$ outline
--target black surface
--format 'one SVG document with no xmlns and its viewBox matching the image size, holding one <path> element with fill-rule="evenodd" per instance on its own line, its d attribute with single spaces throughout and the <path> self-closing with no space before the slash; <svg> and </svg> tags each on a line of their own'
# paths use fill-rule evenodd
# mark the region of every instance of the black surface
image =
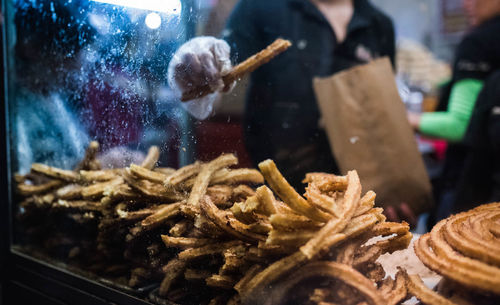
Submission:
<svg viewBox="0 0 500 305">
<path fill-rule="evenodd" d="M 34 292 L 46 296 L 63 304 L 67 303 L 73 305 L 85 305 L 89 304 L 96 305 L 114 304 L 133 305 L 150 305 L 151 303 L 125 293 L 72 273 L 66 270 L 51 265 L 23 254 L 17 252 L 13 252 L 8 256 L 9 262 L 7 273 L 9 278 L 7 283 L 9 288 L 14 282 L 18 287 L 28 287 Z M 13 294 L 9 292 L 6 299 L 12 301 Z M 37 299 L 31 299 L 32 302 Z M 19 303 L 22 304 L 30 304 L 28 303 Z"/>
<path fill-rule="evenodd" d="M 9 207 L 7 175 L 8 175 L 7 150 L 6 116 L 5 83 L 5 58 L 4 53 L 5 35 L 3 21 L 0 24 L 0 33 L 2 39 L 0 45 L 0 66 L 1 70 L 0 77 L 0 97 L 1 101 L 0 110 L 0 287 L 0 304 L 2 304 L 3 294 L 6 289 L 4 285 L 7 273 L 6 271 L 7 259 L 9 248 L 10 225 L 9 224 Z M 5 8 L 4 10 L 5 1 L 1 1 L 1 8 L 2 16 L 4 16 Z"/>
</svg>

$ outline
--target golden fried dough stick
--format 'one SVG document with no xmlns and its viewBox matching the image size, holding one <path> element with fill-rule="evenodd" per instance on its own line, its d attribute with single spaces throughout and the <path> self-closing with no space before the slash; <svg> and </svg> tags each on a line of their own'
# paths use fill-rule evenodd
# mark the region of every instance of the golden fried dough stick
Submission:
<svg viewBox="0 0 500 305">
<path fill-rule="evenodd" d="M 215 185 L 207 188 L 206 193 L 212 200 L 215 205 L 219 207 L 223 207 L 226 208 L 231 206 L 232 202 L 230 201 L 232 194 L 232 187 L 227 185 Z"/>
<path fill-rule="evenodd" d="M 395 279 L 394 284 L 392 288 L 387 294 L 382 294 L 385 298 L 387 303 L 385 304 L 390 305 L 395 305 L 399 304 L 406 299 L 408 291 L 407 292 L 406 279 L 403 270 L 399 270 L 395 277 Z"/>
<path fill-rule="evenodd" d="M 306 282 L 311 279 L 320 277 L 325 278 L 337 279 L 346 284 L 360 294 L 367 303 L 371 305 L 379 305 L 386 304 L 385 300 L 377 290 L 372 282 L 354 269 L 346 265 L 333 262 L 319 261 L 309 263 L 297 270 L 287 278 L 273 286 L 273 295 L 268 299 L 286 301 L 286 295 L 293 295 L 292 290 L 302 282 Z M 254 304 L 259 303 L 259 293 L 256 295 L 242 298 L 244 304 Z M 264 304 L 276 304 L 265 300 L 260 300 Z"/>
<path fill-rule="evenodd" d="M 335 261 L 339 263 L 347 265 L 352 266 L 354 261 L 354 258 L 356 251 L 359 247 L 362 242 L 360 241 L 354 241 L 342 246 L 337 254 Z"/>
<path fill-rule="evenodd" d="M 339 218 L 333 218 L 320 229 L 314 237 L 301 247 L 300 251 L 306 255 L 309 259 L 313 257 L 322 250 L 326 250 L 323 247 L 323 241 L 332 236 L 342 231 L 347 225 L 354 214 L 359 204 L 361 189 L 361 185 L 356 171 L 351 171 L 347 173 L 348 184 L 344 198 L 344 205 L 341 217 Z"/>
<path fill-rule="evenodd" d="M 167 205 L 159 205 L 131 212 L 123 210 L 127 205 L 124 203 L 120 204 L 119 204 L 115 207 L 115 211 L 119 218 L 126 220 L 133 221 L 140 221 L 149 216 L 153 214 L 160 209 L 166 206 Z"/>
<path fill-rule="evenodd" d="M 196 259 L 204 256 L 216 254 L 221 254 L 228 248 L 236 246 L 242 243 L 239 241 L 228 241 L 230 242 L 215 243 L 209 244 L 203 247 L 187 249 L 183 251 L 178 254 L 178 258 L 186 261 Z"/>
<path fill-rule="evenodd" d="M 121 201 L 125 201 L 142 200 L 145 196 L 134 190 L 128 185 L 124 184 L 117 186 L 113 188 L 106 189 L 103 194 L 103 199 L 105 198 L 111 202 Z"/>
<path fill-rule="evenodd" d="M 154 171 L 160 173 L 164 174 L 164 175 L 168 176 L 172 174 L 176 171 L 174 168 L 164 167 L 156 167 L 155 169 L 154 167 Z"/>
<path fill-rule="evenodd" d="M 426 304 L 437 305 L 454 305 L 457 304 L 443 297 L 432 290 L 426 286 L 418 275 L 408 275 L 405 271 L 404 273 L 407 284 L 408 293 L 414 296 L 421 301 Z"/>
<path fill-rule="evenodd" d="M 264 184 L 264 179 L 262 175 L 258 170 L 252 169 L 248 169 L 242 168 L 244 169 L 235 169 L 231 170 L 227 169 L 222 169 L 214 173 L 214 174 L 210 181 L 210 185 L 221 184 L 227 184 L 232 185 L 244 183 L 255 184 Z"/>
<path fill-rule="evenodd" d="M 256 304 L 260 302 L 254 302 L 253 298 L 257 297 L 259 291 L 263 291 L 267 286 L 283 276 L 287 275 L 295 268 L 301 266 L 307 262 L 307 258 L 299 250 L 291 255 L 277 261 L 258 273 L 251 279 L 248 282 L 241 286 L 239 292 L 244 304 Z"/>
<path fill-rule="evenodd" d="M 226 211 L 220 210 L 212 203 L 210 197 L 206 196 L 200 201 L 202 213 L 220 228 L 229 234 L 237 238 L 251 243 L 255 243 L 259 241 L 259 240 L 263 241 L 265 240 L 265 236 L 251 232 L 248 228 L 248 226 L 234 218 L 232 214 Z"/>
<path fill-rule="evenodd" d="M 205 279 L 207 286 L 217 288 L 229 290 L 233 288 L 236 281 L 235 279 L 227 275 L 221 275 L 215 274 Z"/>
<path fill-rule="evenodd" d="M 387 296 L 393 291 L 395 284 L 395 280 L 391 277 L 389 276 L 384 279 L 381 282 L 377 283 L 379 293 L 387 299 Z M 405 280 L 403 276 L 403 283 L 405 287 Z"/>
<path fill-rule="evenodd" d="M 198 161 L 197 161 L 192 164 L 183 167 L 168 176 L 167 177 L 164 182 L 165 187 L 169 188 L 174 187 L 175 187 L 186 180 L 195 175 L 198 174 L 201 169 L 202 165 L 202 163 Z"/>
<path fill-rule="evenodd" d="M 159 158 L 160 152 L 159 148 L 156 146 L 151 146 L 148 151 L 148 153 L 146 157 L 141 164 L 141 168 L 142 167 L 146 169 L 151 170 L 156 166 L 156 162 L 157 163 Z"/>
<path fill-rule="evenodd" d="M 227 234 L 225 231 L 220 228 L 204 215 L 203 214 L 199 214 L 195 216 L 194 221 L 194 227 L 205 234 L 207 236 L 214 238 L 218 238 L 226 236 Z"/>
<path fill-rule="evenodd" d="M 89 186 L 85 187 L 81 189 L 81 194 L 84 199 L 90 199 L 95 198 L 102 197 L 106 189 L 111 188 L 113 188 L 124 183 L 124 179 L 122 177 L 118 177 L 114 179 L 109 181 L 107 181 L 93 184 Z"/>
<path fill-rule="evenodd" d="M 283 231 L 291 231 L 312 230 L 316 230 L 321 228 L 324 224 L 317 222 L 315 222 L 304 216 L 293 214 L 274 214 L 269 217 L 269 219 L 273 229 Z"/>
<path fill-rule="evenodd" d="M 185 219 L 178 222 L 169 230 L 169 234 L 174 237 L 180 237 L 186 233 L 191 227 L 192 229 L 192 222 L 187 220 L 188 219 Z"/>
<path fill-rule="evenodd" d="M 105 169 L 103 170 L 91 170 L 93 171 L 81 170 L 79 171 L 80 177 L 80 179 L 84 182 L 88 183 L 92 183 L 96 181 L 106 181 L 111 180 L 119 176 L 121 170 L 119 169 Z"/>
<path fill-rule="evenodd" d="M 192 248 L 196 248 L 204 246 L 212 242 L 212 243 L 215 242 L 211 239 L 190 238 L 184 237 L 173 237 L 166 235 L 161 235 L 162 240 L 166 247 L 178 248 L 183 249 Z"/>
<path fill-rule="evenodd" d="M 371 246 L 366 246 L 359 248 L 359 253 L 355 253 L 358 255 L 356 255 L 352 264 L 355 269 L 359 268 L 364 265 L 372 263 L 374 263 L 383 253 L 382 249 L 376 245 L 369 245 Z"/>
<path fill-rule="evenodd" d="M 241 294 L 241 288 L 245 286 L 252 278 L 262 270 L 262 268 L 260 265 L 256 264 L 255 264 L 247 270 L 242 278 L 234 285 L 234 289 L 237 291 Z"/>
<path fill-rule="evenodd" d="M 326 236 L 324 240 L 315 240 L 319 244 L 314 245 L 310 244 L 311 240 L 306 245 L 302 246 L 300 250 L 305 252 L 312 257 L 319 255 L 350 237 L 355 237 L 365 232 L 374 226 L 377 222 L 381 221 L 380 215 L 378 213 L 374 208 L 374 211 L 351 219 L 351 220 L 344 230 L 340 233 Z M 309 243 L 309 246 L 303 250 L 304 247 L 308 246 Z"/>
<path fill-rule="evenodd" d="M 243 184 L 238 186 L 233 189 L 232 198 L 233 201 L 243 201 L 247 199 L 249 197 L 255 195 L 255 191 L 250 187 L 247 185 L 246 185 Z"/>
<path fill-rule="evenodd" d="M 72 211 L 101 211 L 102 207 L 101 203 L 99 202 L 87 201 L 81 200 L 73 201 L 61 200 L 57 200 L 57 201 L 53 203 L 52 208 L 55 209 L 66 209 Z"/>
<path fill-rule="evenodd" d="M 165 275 L 164 279 L 161 283 L 159 290 L 159 296 L 166 296 L 175 280 L 182 275 L 186 267 L 186 262 L 182 260 L 178 259 L 170 260 L 168 264 L 161 269 Z"/>
<path fill-rule="evenodd" d="M 147 196 L 161 200 L 168 201 L 179 201 L 185 199 L 184 195 L 174 190 L 166 190 L 161 184 L 153 183 L 147 180 L 140 179 L 136 179 L 131 173 L 129 168 L 126 168 L 124 174 L 123 172 L 123 177 L 128 184 L 133 188 L 143 194 Z"/>
<path fill-rule="evenodd" d="M 91 141 L 88 146 L 86 151 L 84 157 L 78 165 L 76 166 L 75 171 L 86 170 L 99 170 L 100 166 L 99 162 L 96 158 L 99 151 L 99 147 L 100 147 L 99 143 L 96 141 Z"/>
<path fill-rule="evenodd" d="M 272 192 L 267 186 L 263 185 L 256 189 L 256 195 L 258 200 L 261 205 L 261 209 L 263 214 L 267 216 L 270 216 L 274 214 L 278 213 L 278 211 L 276 207 L 276 200 Z"/>
<path fill-rule="evenodd" d="M 180 214 L 180 207 L 185 203 L 181 201 L 176 203 L 166 205 L 158 210 L 153 214 L 142 220 L 141 225 L 142 228 L 147 229 L 153 228 L 158 226 L 162 224 L 166 221 Z"/>
<path fill-rule="evenodd" d="M 251 212 L 245 213 L 243 209 L 244 202 L 237 202 L 233 204 L 233 205 L 230 209 L 230 210 L 236 219 L 246 224 L 254 223 L 257 219 L 257 215 L 255 213 Z"/>
<path fill-rule="evenodd" d="M 233 154 L 224 154 L 202 166 L 202 168 L 195 181 L 187 202 L 187 208 L 191 208 L 195 211 L 199 210 L 200 200 L 205 194 L 210 180 L 212 175 L 217 171 L 222 168 L 230 166 L 237 164 L 238 160 Z"/>
<path fill-rule="evenodd" d="M 359 206 L 357 210 L 354 215 L 354 216 L 358 216 L 363 214 L 373 208 L 375 203 L 376 193 L 372 191 L 368 191 L 361 199 Z"/>
<path fill-rule="evenodd" d="M 184 278 L 189 281 L 197 281 L 204 280 L 212 275 L 212 274 L 210 271 L 206 270 L 200 270 L 190 269 L 186 269 L 184 273 Z"/>
<path fill-rule="evenodd" d="M 269 233 L 272 229 L 272 227 L 268 220 L 269 219 L 264 218 L 263 219 L 259 219 L 255 222 L 248 225 L 248 230 L 254 233 L 259 234 L 265 234 Z"/>
<path fill-rule="evenodd" d="M 33 163 L 31 169 L 32 172 L 44 175 L 48 177 L 60 180 L 62 180 L 70 182 L 75 182 L 79 180 L 79 176 L 76 172 L 68 170 L 65 170 L 53 167 L 38 163 Z"/>
<path fill-rule="evenodd" d="M 294 190 L 281 174 L 272 160 L 267 160 L 262 162 L 258 165 L 265 179 L 275 193 L 292 209 L 300 214 L 308 217 L 315 221 L 324 222 L 328 221 L 331 217 L 331 216 L 313 207 L 302 197 Z"/>
<path fill-rule="evenodd" d="M 252 72 L 262 65 L 267 63 L 275 57 L 286 50 L 291 46 L 291 42 L 287 40 L 277 39 L 273 43 L 263 50 L 250 57 L 236 66 L 227 74 L 222 77 L 222 79 L 226 87 L 231 86 L 233 82 L 243 77 L 244 75 Z M 205 85 L 200 87 L 195 88 L 190 91 L 183 93 L 181 100 L 184 102 L 203 97 L 213 92 L 210 86 Z"/>
<path fill-rule="evenodd" d="M 359 271 L 365 275 L 365 277 L 371 280 L 375 283 L 377 283 L 383 280 L 386 275 L 385 271 L 383 267 L 380 263 L 375 262 L 375 263 L 370 264 L 366 265 L 359 269 L 357 270 Z"/>
<path fill-rule="evenodd" d="M 265 244 L 270 245 L 281 245 L 287 247 L 299 247 L 303 245 L 313 237 L 318 232 L 314 231 L 297 231 L 293 232 L 272 230 L 269 234 Z"/>
<path fill-rule="evenodd" d="M 224 258 L 224 263 L 219 270 L 219 274 L 224 275 L 228 274 L 232 274 L 236 272 L 239 272 L 248 265 L 248 261 L 244 257 L 246 253 L 246 247 L 242 245 L 238 245 L 240 246 L 233 247 L 225 250 L 223 254 Z"/>
<path fill-rule="evenodd" d="M 399 250 L 407 249 L 411 241 L 413 236 L 411 232 L 407 232 L 406 234 L 399 236 L 395 236 L 386 240 L 383 240 L 376 243 L 377 246 L 381 249 L 383 253 L 392 253 Z"/>
<path fill-rule="evenodd" d="M 84 187 L 80 185 L 76 184 L 69 184 L 59 189 L 56 192 L 56 194 L 57 198 L 66 200 L 81 199 L 82 197 L 82 191 Z"/>
<path fill-rule="evenodd" d="M 135 176 L 140 179 L 143 179 L 148 180 L 155 183 L 162 184 L 165 180 L 167 176 L 159 172 L 154 171 L 144 168 L 146 167 L 139 166 L 135 164 L 130 164 L 130 172 Z"/>
<path fill-rule="evenodd" d="M 341 217 L 342 209 L 342 204 L 343 198 L 334 198 L 337 196 L 330 196 L 322 193 L 316 184 L 310 183 L 306 189 L 306 193 L 304 194 L 310 204 L 318 209 L 330 214 L 336 217 Z"/>
<path fill-rule="evenodd" d="M 373 228 L 373 232 L 374 236 L 379 235 L 383 236 L 387 236 L 395 234 L 399 236 L 404 235 L 408 232 L 409 232 L 409 224 L 403 221 L 402 223 L 388 222 L 383 222 L 378 224 Z M 380 210 L 378 211 L 383 211 L 383 210 L 379 208 L 374 208 Z"/>
<path fill-rule="evenodd" d="M 261 259 L 260 260 L 271 257 L 278 258 L 285 256 L 291 255 L 292 253 L 296 252 L 297 247 L 296 246 L 286 247 L 283 245 L 271 245 L 267 244 L 264 242 L 260 241 L 258 244 L 256 256 Z M 251 251 L 251 255 L 254 255 L 253 250 L 249 250 L 250 253 Z M 259 261 L 259 259 L 256 260 Z"/>
<path fill-rule="evenodd" d="M 345 191 L 347 187 L 348 181 L 346 176 L 337 176 L 332 174 L 322 173 L 308 173 L 302 183 L 312 183 L 317 185 L 320 191 L 324 192 L 341 191 Z"/>
<path fill-rule="evenodd" d="M 63 185 L 64 184 L 62 181 L 58 180 L 52 180 L 48 182 L 43 184 L 36 185 L 26 184 L 22 183 L 17 185 L 17 188 L 20 195 L 27 197 L 27 196 L 38 195 L 46 193 Z"/>
</svg>

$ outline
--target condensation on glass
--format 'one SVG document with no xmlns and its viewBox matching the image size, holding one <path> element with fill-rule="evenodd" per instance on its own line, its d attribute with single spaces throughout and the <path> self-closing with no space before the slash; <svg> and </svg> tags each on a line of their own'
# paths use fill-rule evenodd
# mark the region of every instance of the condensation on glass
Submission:
<svg viewBox="0 0 500 305">
<path fill-rule="evenodd" d="M 196 34 L 215 2 L 208 0 L 10 0 L 5 2 L 6 51 L 8 100 L 7 111 L 9 162 L 10 166 L 12 215 L 14 228 L 12 248 L 63 267 L 71 266 L 71 270 L 96 279 L 106 278 L 106 283 L 136 289 L 158 282 L 158 274 L 141 274 L 140 266 L 144 256 L 158 254 L 157 246 L 146 240 L 125 250 L 117 246 L 115 253 L 97 250 L 96 239 L 107 239 L 109 250 L 113 248 L 114 236 L 100 236 L 98 232 L 98 216 L 90 209 L 82 213 L 79 206 L 64 206 L 65 202 L 54 198 L 54 192 L 46 192 L 39 196 L 23 196 L 16 187 L 19 183 L 47 184 L 50 180 L 36 181 L 37 177 L 30 176 L 31 164 L 38 163 L 70 171 L 77 167 L 91 141 L 99 142 L 99 160 L 103 169 L 125 167 L 143 160 L 151 146 L 157 146 L 160 150 L 159 168 L 176 168 L 193 162 L 196 157 L 195 121 L 180 106 L 167 83 L 167 70 L 170 59 L 180 45 Z M 136 259 L 136 278 L 150 278 L 153 280 L 130 283 L 131 269 L 125 262 Z M 46 212 L 49 204 L 67 208 L 64 213 Z M 105 261 L 98 256 L 107 256 Z"/>
</svg>

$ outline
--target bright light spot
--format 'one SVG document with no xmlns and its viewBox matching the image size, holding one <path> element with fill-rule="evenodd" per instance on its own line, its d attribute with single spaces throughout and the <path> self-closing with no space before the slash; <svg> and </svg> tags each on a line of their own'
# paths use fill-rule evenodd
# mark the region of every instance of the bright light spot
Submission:
<svg viewBox="0 0 500 305">
<path fill-rule="evenodd" d="M 145 21 L 146 25 L 151 29 L 156 29 L 160 27 L 162 21 L 160 15 L 157 14 L 157 13 L 151 12 L 153 13 L 150 13 L 146 16 Z"/>
<path fill-rule="evenodd" d="M 182 7 L 181 0 L 92 0 L 92 1 L 117 5 L 134 8 L 154 11 L 161 12 L 174 15 L 180 15 Z"/>
</svg>

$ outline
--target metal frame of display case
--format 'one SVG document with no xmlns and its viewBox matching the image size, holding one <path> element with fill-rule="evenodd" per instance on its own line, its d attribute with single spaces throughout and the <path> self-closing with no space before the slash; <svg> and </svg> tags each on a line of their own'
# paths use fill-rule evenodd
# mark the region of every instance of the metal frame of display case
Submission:
<svg viewBox="0 0 500 305">
<path fill-rule="evenodd" d="M 0 94 L 2 101 L 0 108 L 0 166 L 0 192 L 1 196 L 0 203 L 0 305 L 35 304 L 60 305 L 64 304 L 79 305 L 108 305 L 112 304 L 135 305 L 148 305 L 153 304 L 145 300 L 149 291 L 140 291 L 135 295 L 74 273 L 65 269 L 35 258 L 17 251 L 11 248 L 12 228 L 11 208 L 12 204 L 9 187 L 9 135 L 7 131 L 8 120 L 7 79 L 6 63 L 7 53 L 5 41 L 8 24 L 0 24 L 2 37 L 0 60 L 2 71 L 0 78 Z M 187 18 L 188 36 L 193 37 L 195 26 L 193 18 Z M 1 1 L 2 14 L 5 13 L 6 1 Z M 195 0 L 184 0 L 183 3 L 192 4 Z"/>
</svg>

